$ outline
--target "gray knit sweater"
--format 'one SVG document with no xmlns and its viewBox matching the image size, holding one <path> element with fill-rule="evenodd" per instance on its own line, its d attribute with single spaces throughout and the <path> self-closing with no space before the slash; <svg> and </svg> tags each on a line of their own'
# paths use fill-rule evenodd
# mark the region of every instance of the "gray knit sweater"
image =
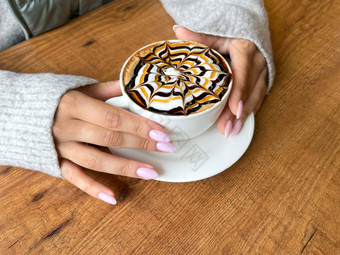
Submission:
<svg viewBox="0 0 340 255">
<path fill-rule="evenodd" d="M 62 178 L 58 162 L 58 156 L 55 148 L 51 131 L 55 111 L 61 97 L 68 90 L 96 82 L 95 80 L 86 77 L 50 74 L 21 74 L 0 70 L 0 165 L 11 165 L 39 171 Z M 269 90 L 273 83 L 274 75 L 274 68 L 267 15 L 262 0 L 249 0 L 245 1 L 233 0 L 161 0 L 165 8 L 177 23 L 197 32 L 227 37 L 247 39 L 255 43 L 263 54 L 267 61 L 269 72 Z M 0 51 L 14 44 L 23 39 L 23 32 L 0 0 L 0 38 L 6 38 L 6 40 L 0 39 Z"/>
</svg>

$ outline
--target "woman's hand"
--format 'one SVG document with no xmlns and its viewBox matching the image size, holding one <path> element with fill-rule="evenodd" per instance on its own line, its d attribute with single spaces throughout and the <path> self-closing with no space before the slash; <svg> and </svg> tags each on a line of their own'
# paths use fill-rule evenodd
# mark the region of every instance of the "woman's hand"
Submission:
<svg viewBox="0 0 340 255">
<path fill-rule="evenodd" d="M 231 67 L 233 74 L 233 87 L 229 97 L 228 104 L 220 115 L 218 122 L 218 129 L 227 138 L 231 132 L 235 135 L 239 133 L 248 115 L 252 112 L 256 113 L 259 109 L 265 97 L 267 89 L 267 65 L 264 57 L 262 54 L 253 43 L 247 40 L 221 37 L 196 33 L 181 26 L 174 26 L 174 30 L 178 39 L 194 41 L 204 44 L 216 50 L 222 54 L 229 54 L 231 59 Z"/>
<path fill-rule="evenodd" d="M 153 166 L 146 163 L 119 157 L 104 152 L 88 144 L 112 147 L 134 148 L 154 151 L 173 152 L 177 149 L 171 142 L 169 137 L 166 134 L 163 127 L 149 120 L 117 107 L 102 102 L 110 98 L 121 95 L 119 82 L 115 81 L 87 86 L 76 90 L 72 90 L 66 93 L 61 99 L 55 115 L 55 121 L 53 127 L 53 134 L 55 141 L 56 148 L 60 158 L 60 164 L 63 177 L 78 188 L 95 197 L 99 198 L 108 203 L 115 204 L 116 202 L 113 191 L 86 174 L 82 169 L 82 167 L 101 172 L 117 175 L 121 175 L 146 179 L 155 179 L 158 175 Z"/>
</svg>

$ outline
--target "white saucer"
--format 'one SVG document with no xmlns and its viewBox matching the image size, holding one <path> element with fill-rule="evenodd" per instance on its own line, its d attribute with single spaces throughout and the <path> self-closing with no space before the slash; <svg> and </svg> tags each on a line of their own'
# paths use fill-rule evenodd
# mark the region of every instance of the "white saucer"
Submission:
<svg viewBox="0 0 340 255">
<path fill-rule="evenodd" d="M 247 149 L 253 137 L 255 122 L 254 114 L 252 112 L 246 120 L 240 133 L 236 136 L 230 135 L 228 139 L 219 133 L 216 123 L 203 134 L 195 138 L 189 140 L 173 142 L 177 147 L 177 153 L 164 153 L 133 149 L 109 148 L 112 153 L 120 156 L 133 159 L 152 164 L 159 173 L 157 180 L 169 182 L 187 182 L 201 180 L 215 175 L 222 172 L 231 166 L 240 159 Z"/>
</svg>

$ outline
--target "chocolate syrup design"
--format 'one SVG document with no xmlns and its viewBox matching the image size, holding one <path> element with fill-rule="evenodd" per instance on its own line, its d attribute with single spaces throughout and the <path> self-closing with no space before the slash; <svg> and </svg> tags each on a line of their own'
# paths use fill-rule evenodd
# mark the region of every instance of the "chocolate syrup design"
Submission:
<svg viewBox="0 0 340 255">
<path fill-rule="evenodd" d="M 195 44 L 172 42 L 165 41 L 165 42 L 155 47 L 152 52 L 143 57 L 139 57 L 139 61 L 134 70 L 132 78 L 126 85 L 125 89 L 130 98 L 142 107 L 151 111 L 164 114 L 177 115 L 187 115 L 199 112 L 204 105 L 212 105 L 220 101 L 227 91 L 231 81 L 231 73 L 227 66 L 218 54 L 212 49 Z"/>
</svg>

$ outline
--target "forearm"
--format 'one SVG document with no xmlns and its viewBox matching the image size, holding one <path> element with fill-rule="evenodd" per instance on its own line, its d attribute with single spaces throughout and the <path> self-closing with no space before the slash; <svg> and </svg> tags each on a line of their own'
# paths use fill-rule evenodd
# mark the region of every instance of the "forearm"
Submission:
<svg viewBox="0 0 340 255">
<path fill-rule="evenodd" d="M 21 74 L 0 70 L 0 165 L 11 165 L 40 171 L 56 177 L 61 177 L 59 166 L 57 153 L 55 149 L 51 130 L 53 123 L 55 111 L 58 105 L 60 97 L 67 91 L 85 85 L 95 83 L 95 80 L 80 76 L 62 75 L 58 75 L 49 73 L 35 74 Z"/>
<path fill-rule="evenodd" d="M 274 66 L 267 14 L 262 0 L 250 0 L 246 1 L 232 0 L 188 0 L 184 1 L 180 0 L 161 0 L 166 10 L 173 18 L 177 24 L 184 26 L 193 31 L 201 33 L 225 37 L 246 39 L 252 41 L 258 48 L 264 56 L 267 62 L 269 73 L 269 79 L 268 92 L 273 84 L 275 71 Z"/>
</svg>

